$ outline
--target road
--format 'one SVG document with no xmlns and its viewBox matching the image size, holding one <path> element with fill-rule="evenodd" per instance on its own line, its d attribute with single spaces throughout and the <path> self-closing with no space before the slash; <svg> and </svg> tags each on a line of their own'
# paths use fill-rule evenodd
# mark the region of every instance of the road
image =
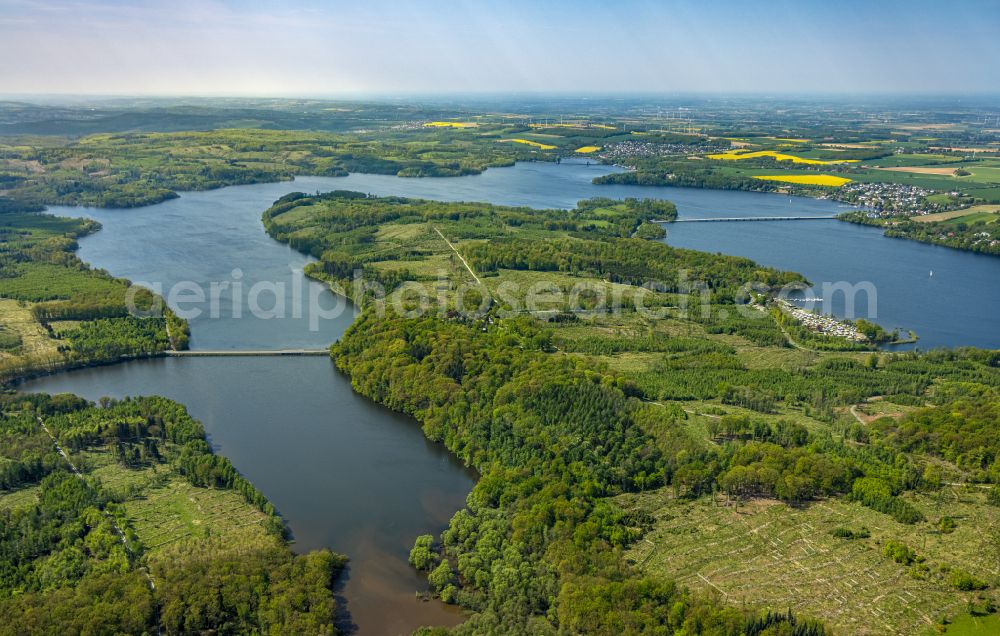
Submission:
<svg viewBox="0 0 1000 636">
<path fill-rule="evenodd" d="M 455 247 L 441 232 L 436 226 L 434 229 L 437 233 L 446 243 L 458 257 L 461 260 L 465 267 L 478 284 L 482 285 L 482 282 L 469 265 L 466 260 Z"/>
</svg>

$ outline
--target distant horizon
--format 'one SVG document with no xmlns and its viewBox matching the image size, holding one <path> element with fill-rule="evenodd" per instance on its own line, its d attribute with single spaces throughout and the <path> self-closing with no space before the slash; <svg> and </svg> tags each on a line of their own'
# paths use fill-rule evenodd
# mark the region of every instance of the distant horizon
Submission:
<svg viewBox="0 0 1000 636">
<path fill-rule="evenodd" d="M 664 91 L 630 90 L 591 92 L 566 90 L 562 91 L 445 91 L 369 92 L 365 91 L 332 93 L 157 93 L 122 93 L 32 92 L 0 92 L 0 102 L 40 98 L 48 99 L 107 100 L 146 99 L 157 100 L 213 100 L 217 99 L 250 100 L 289 100 L 344 101 L 402 99 L 432 99 L 455 98 L 492 99 L 516 99 L 520 97 L 578 99 L 634 98 L 641 99 L 698 98 L 723 99 L 729 98 L 786 99 L 844 99 L 857 97 L 902 100 L 910 98 L 951 100 L 976 99 L 1000 99 L 1000 90 L 959 92 L 954 91 L 894 92 L 862 91 L 817 91 L 805 92 L 783 91 Z"/>
<path fill-rule="evenodd" d="M 231 97 L 336 98 L 432 95 L 528 94 L 619 95 L 625 94 L 826 95 L 994 94 L 1000 90 L 999 3 L 981 0 L 943 5 L 927 0 L 869 3 L 859 0 L 835 3 L 785 0 L 761 5 L 724 0 L 708 3 L 681 0 L 668 4 L 636 0 L 615 3 L 559 0 L 540 4 L 517 0 L 503 6 L 469 0 L 410 2 L 378 0 L 363 4 L 307 0 L 252 4 L 228 0 L 93 0 L 5 0 L 0 11 L 0 84 L 7 94 L 126 97 Z"/>
</svg>

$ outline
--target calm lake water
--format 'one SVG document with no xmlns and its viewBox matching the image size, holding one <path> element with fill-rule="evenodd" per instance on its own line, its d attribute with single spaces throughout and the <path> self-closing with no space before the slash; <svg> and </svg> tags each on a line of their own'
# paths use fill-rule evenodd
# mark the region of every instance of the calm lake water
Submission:
<svg viewBox="0 0 1000 636">
<path fill-rule="evenodd" d="M 415 535 L 441 531 L 473 485 L 474 477 L 440 447 L 425 441 L 416 423 L 361 399 L 325 357 L 157 359 L 76 371 L 29 381 L 26 390 L 76 393 L 86 397 L 162 394 L 183 403 L 204 423 L 213 443 L 278 507 L 294 532 L 298 550 L 326 546 L 353 558 L 342 592 L 350 615 L 360 632 L 374 634 L 408 633 L 421 624 L 454 624 L 461 617 L 443 604 L 415 602 L 413 593 L 427 584 L 406 565 L 406 557 Z M 276 349 L 326 347 L 340 336 L 353 319 L 354 308 L 300 274 L 308 258 L 265 236 L 259 216 L 275 199 L 289 192 L 343 189 L 454 201 L 488 201 L 501 204 L 567 208 L 592 196 L 668 198 L 677 204 L 682 218 L 765 216 L 827 216 L 844 209 L 834 202 L 756 193 L 628 186 L 593 186 L 591 178 L 612 171 L 608 167 L 567 161 L 562 164 L 523 164 L 458 179 L 411 179 L 374 175 L 353 175 L 342 178 L 300 178 L 292 182 L 231 187 L 207 192 L 185 193 L 178 199 L 130 211 L 53 207 L 52 214 L 95 217 L 105 229 L 80 241 L 80 258 L 115 275 L 157 286 L 165 293 L 186 281 L 187 291 L 175 299 L 175 307 L 188 308 L 193 287 L 210 296 L 209 284 L 218 284 L 218 318 L 206 314 L 192 320 L 192 349 Z M 970 345 L 999 348 L 1000 259 L 885 237 L 876 229 L 827 220 L 779 222 L 687 223 L 668 225 L 668 244 L 746 256 L 770 266 L 801 272 L 814 282 L 873 283 L 877 291 L 877 319 L 888 327 L 914 328 L 923 347 Z M 270 285 L 256 299 L 264 309 L 284 304 L 286 318 L 261 319 L 250 316 L 245 292 L 259 282 Z M 309 303 L 336 317 L 309 324 Z M 233 296 L 241 300 L 242 318 L 232 312 Z M 843 297 L 831 309 L 843 312 Z M 867 309 L 862 295 L 856 309 Z"/>
</svg>

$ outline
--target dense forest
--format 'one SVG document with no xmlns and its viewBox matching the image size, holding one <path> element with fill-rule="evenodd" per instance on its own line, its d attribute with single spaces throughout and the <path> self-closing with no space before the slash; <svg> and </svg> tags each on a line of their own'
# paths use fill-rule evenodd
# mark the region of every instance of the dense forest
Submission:
<svg viewBox="0 0 1000 636">
<path fill-rule="evenodd" d="M 549 211 L 511 210 L 483 204 L 446 204 L 341 192 L 318 196 L 288 195 L 264 215 L 271 234 L 321 258 L 312 275 L 341 283 L 360 267 L 398 284 L 429 282 L 422 273 L 432 261 L 461 278 L 465 267 L 450 255 L 449 237 L 490 294 L 520 280 L 554 280 L 557 288 L 584 279 L 631 290 L 646 280 L 670 279 L 683 266 L 694 279 L 708 281 L 707 311 L 680 312 L 679 307 L 705 298 L 705 289 L 662 291 L 667 316 L 652 320 L 628 311 L 620 315 L 577 313 L 510 315 L 501 301 L 477 317 L 450 312 L 405 317 L 391 309 L 365 311 L 333 350 L 334 359 L 360 393 L 418 419 L 428 437 L 441 442 L 483 475 L 467 503 L 440 538 L 418 537 L 410 558 L 414 566 L 427 571 L 440 598 L 475 611 L 455 633 L 753 633 L 764 613 L 722 604 L 718 599 L 631 567 L 622 556 L 650 528 L 650 519 L 612 503 L 627 493 L 667 491 L 681 501 L 720 497 L 736 506 L 750 499 L 779 500 L 800 508 L 832 497 L 870 510 L 909 527 L 931 523 L 910 495 L 939 489 L 949 479 L 991 483 L 995 456 L 972 436 L 969 449 L 955 446 L 966 417 L 953 417 L 955 433 L 932 440 L 919 433 L 920 423 L 960 408 L 981 414 L 970 424 L 984 435 L 995 430 L 1000 371 L 996 353 L 972 350 L 913 353 L 812 352 L 800 366 L 777 363 L 791 347 L 785 330 L 796 326 L 765 309 L 748 315 L 733 311 L 729 295 L 750 277 L 776 286 L 802 280 L 798 275 L 763 269 L 743 259 L 677 250 L 633 234 L 649 218 L 639 215 L 626 222 L 578 224 L 580 209 L 590 216 L 607 204 L 584 203 L 567 214 L 567 225 L 548 225 Z M 899 419 L 884 418 L 870 425 L 844 418 L 846 409 L 873 397 L 924 407 Z M 822 633 L 821 624 L 785 614 L 773 633 Z M 704 421 L 704 438 L 693 429 L 692 418 Z M 936 457 L 953 464 L 951 468 L 935 467 Z"/>
<path fill-rule="evenodd" d="M 636 538 L 635 523 L 604 501 L 611 494 L 660 486 L 666 478 L 667 460 L 637 421 L 637 409 L 618 379 L 594 373 L 587 364 L 565 357 L 554 357 L 532 346 L 534 329 L 527 321 L 503 333 L 431 318 L 422 320 L 378 319 L 366 312 L 334 349 L 334 358 L 361 394 L 418 418 L 429 438 L 441 441 L 482 474 L 466 509 L 456 515 L 442 537 L 441 552 L 419 559 L 443 597 L 477 612 L 455 632 L 469 634 L 555 633 L 556 626 L 568 633 L 619 634 L 658 633 L 745 633 L 759 618 L 755 612 L 720 606 L 714 601 L 674 586 L 634 576 L 621 559 L 620 548 Z M 793 634 L 823 633 L 817 624 L 791 617 L 785 621 Z"/>
<path fill-rule="evenodd" d="M 766 286 L 776 287 L 805 280 L 800 276 L 758 267 L 753 261 L 737 257 L 721 256 L 670 247 L 661 242 L 638 239 L 606 239 L 602 241 L 571 239 L 556 239 L 545 241 L 517 238 L 511 238 L 479 243 L 466 249 L 465 253 L 474 269 L 489 273 L 499 269 L 566 272 L 575 275 L 590 275 L 614 282 L 637 286 L 657 282 L 658 292 L 690 292 L 684 288 L 682 271 L 694 275 L 694 280 L 706 287 L 715 301 L 748 300 L 747 293 L 741 299 L 739 289 L 748 281 L 754 281 Z"/>
<path fill-rule="evenodd" d="M 654 416 L 641 404 L 642 392 L 625 377 L 601 374 L 583 361 L 539 350 L 531 323 L 507 324 L 495 331 L 437 319 L 409 320 L 364 315 L 333 350 L 338 366 L 349 373 L 357 391 L 420 420 L 428 437 L 441 441 L 484 475 L 463 510 L 442 536 L 441 555 L 423 559 L 423 566 L 439 575 L 441 596 L 479 611 L 459 633 L 510 633 L 538 623 L 541 616 L 573 633 L 638 633 L 654 629 L 738 633 L 747 615 L 708 606 L 678 590 L 662 598 L 663 590 L 634 578 L 615 556 L 617 548 L 635 540 L 643 521 L 610 509 L 604 498 L 620 493 L 668 485 L 681 497 L 701 497 L 719 491 L 736 500 L 752 497 L 771 497 L 801 504 L 822 497 L 844 496 L 908 524 L 925 519 L 900 493 L 939 487 L 941 483 L 911 451 L 920 448 L 977 471 L 971 478 L 994 480 L 995 456 L 970 435 L 971 458 L 952 442 L 960 433 L 941 426 L 943 440 L 925 441 L 917 429 L 929 430 L 931 419 L 959 409 L 981 409 L 978 420 L 951 414 L 953 425 L 995 434 L 1000 372 L 987 355 L 975 352 L 940 357 L 911 355 L 867 373 L 861 365 L 828 362 L 797 382 L 803 389 L 793 398 L 769 380 L 717 391 L 721 402 L 767 411 L 783 401 L 822 410 L 826 403 L 849 403 L 866 394 L 923 395 L 926 377 L 963 377 L 972 371 L 991 396 L 972 406 L 943 394 L 938 406 L 914 413 L 892 428 L 852 431 L 864 444 L 835 435 L 811 432 L 794 422 L 728 416 L 714 422 L 715 447 L 701 448 L 681 432 L 670 433 L 669 444 L 657 444 L 645 427 L 663 427 L 663 415 Z M 710 372 L 725 365 L 698 354 L 704 384 L 716 386 Z M 669 602 L 683 605 L 684 613 L 665 615 L 657 610 Z M 682 410 L 671 410 L 675 428 L 687 417 Z M 771 406 L 757 405 L 766 390 Z M 860 386 L 854 375 L 870 378 Z M 425 387 L 416 395 L 409 387 Z"/>
</svg>

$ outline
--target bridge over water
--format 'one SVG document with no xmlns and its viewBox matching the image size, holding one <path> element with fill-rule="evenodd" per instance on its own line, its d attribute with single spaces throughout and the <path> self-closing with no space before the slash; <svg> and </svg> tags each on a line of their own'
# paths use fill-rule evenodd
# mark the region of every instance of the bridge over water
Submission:
<svg viewBox="0 0 1000 636">
<path fill-rule="evenodd" d="M 752 222 L 775 221 L 825 220 L 836 219 L 835 215 L 827 216 L 769 216 L 747 217 L 726 217 L 704 218 L 677 218 L 673 223 L 710 222 Z"/>
<path fill-rule="evenodd" d="M 329 355 L 329 349 L 292 349 L 266 350 L 197 350 L 167 351 L 163 354 L 169 357 L 241 357 L 288 356 L 324 356 Z"/>
</svg>

